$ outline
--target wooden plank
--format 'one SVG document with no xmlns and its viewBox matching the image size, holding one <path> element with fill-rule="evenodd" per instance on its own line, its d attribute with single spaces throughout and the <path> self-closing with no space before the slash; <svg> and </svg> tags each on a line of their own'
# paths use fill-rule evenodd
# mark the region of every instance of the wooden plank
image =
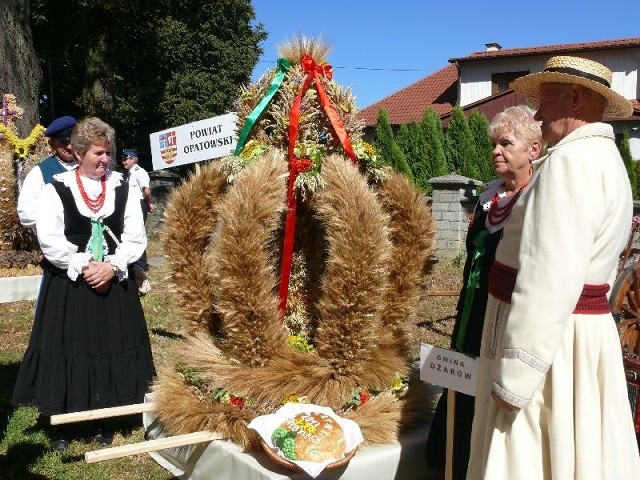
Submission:
<svg viewBox="0 0 640 480">
<path fill-rule="evenodd" d="M 460 290 L 431 290 L 427 291 L 427 296 L 459 296 L 460 292 Z"/>
<path fill-rule="evenodd" d="M 452 480 L 453 478 L 454 445 L 454 437 L 456 392 L 451 389 L 447 389 L 447 408 L 446 427 L 445 466 L 445 480 Z"/>
<path fill-rule="evenodd" d="M 50 419 L 52 425 L 56 425 L 91 420 L 121 416 L 145 412 L 154 410 L 155 404 L 152 402 L 136 404 L 84 411 L 64 414 L 52 415 Z"/>
<path fill-rule="evenodd" d="M 200 443 L 209 442 L 224 438 L 217 432 L 202 431 L 182 435 L 146 441 L 134 444 L 114 447 L 93 451 L 85 452 L 85 461 L 88 463 L 94 463 L 107 460 L 165 449 Z"/>
</svg>

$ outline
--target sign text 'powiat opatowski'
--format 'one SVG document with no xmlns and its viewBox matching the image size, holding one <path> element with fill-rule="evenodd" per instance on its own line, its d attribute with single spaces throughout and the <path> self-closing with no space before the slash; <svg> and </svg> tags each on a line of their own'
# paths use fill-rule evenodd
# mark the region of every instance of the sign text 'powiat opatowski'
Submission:
<svg viewBox="0 0 640 480">
<path fill-rule="evenodd" d="M 236 125 L 236 116 L 233 112 L 224 115 L 171 128 L 150 134 L 150 144 L 152 156 L 153 169 L 158 170 L 170 167 L 203 161 L 226 156 L 233 152 L 237 144 Z"/>
</svg>

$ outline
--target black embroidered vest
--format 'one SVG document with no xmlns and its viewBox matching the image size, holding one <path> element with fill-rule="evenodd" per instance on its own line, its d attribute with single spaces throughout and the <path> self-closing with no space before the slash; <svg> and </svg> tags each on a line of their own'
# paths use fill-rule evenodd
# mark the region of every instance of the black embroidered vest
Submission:
<svg viewBox="0 0 640 480">
<path fill-rule="evenodd" d="M 85 252 L 88 243 L 91 236 L 91 220 L 80 213 L 70 188 L 66 186 L 61 181 L 54 181 L 52 184 L 57 192 L 62 202 L 64 213 L 64 233 L 67 240 L 78 247 L 78 252 Z M 115 188 L 115 205 L 114 212 L 110 215 L 104 218 L 104 224 L 108 226 L 120 241 L 124 226 L 124 214 L 129 190 L 127 183 L 123 182 Z M 117 246 L 115 241 L 105 231 L 105 238 L 108 246 L 108 250 L 105 254 L 113 254 Z"/>
</svg>

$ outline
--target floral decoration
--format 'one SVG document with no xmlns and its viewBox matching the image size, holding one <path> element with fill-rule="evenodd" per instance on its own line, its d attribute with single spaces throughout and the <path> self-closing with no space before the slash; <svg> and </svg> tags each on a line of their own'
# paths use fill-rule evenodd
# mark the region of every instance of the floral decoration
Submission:
<svg viewBox="0 0 640 480">
<path fill-rule="evenodd" d="M 297 335 L 290 335 L 288 338 L 288 342 L 289 346 L 290 346 L 296 350 L 304 352 L 309 352 L 313 349 L 313 345 L 309 343 L 307 339 L 303 336 Z"/>
<path fill-rule="evenodd" d="M 212 388 L 201 378 L 195 370 L 191 369 L 182 369 L 181 374 L 184 380 L 189 386 L 194 388 L 202 398 L 208 397 L 221 403 L 225 404 L 229 404 L 238 408 L 243 408 L 246 406 L 253 406 L 256 404 L 247 397 L 235 394 L 222 387 Z M 380 394 L 386 390 L 378 390 L 359 386 L 354 388 L 353 392 L 350 398 L 344 405 L 343 409 L 355 409 L 367 403 L 371 398 Z M 394 379 L 392 385 L 387 389 L 400 397 L 408 388 L 409 383 L 407 378 L 397 375 Z M 308 396 L 300 396 L 295 393 L 291 393 L 283 398 L 281 402 L 282 405 L 289 403 L 310 403 Z"/>
</svg>

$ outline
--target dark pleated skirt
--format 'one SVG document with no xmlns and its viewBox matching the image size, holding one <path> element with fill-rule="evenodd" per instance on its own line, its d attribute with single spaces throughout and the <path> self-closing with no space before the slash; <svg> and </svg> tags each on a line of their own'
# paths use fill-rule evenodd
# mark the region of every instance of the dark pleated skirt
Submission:
<svg viewBox="0 0 640 480">
<path fill-rule="evenodd" d="M 81 280 L 71 282 L 62 270 L 45 269 L 29 344 L 19 369 L 12 401 L 15 405 L 36 405 L 42 415 L 49 415 L 138 403 L 142 402 L 155 373 L 147 328 L 135 281 L 130 273 L 127 281 L 121 282 L 114 281 L 106 294 L 97 293 Z"/>
</svg>

